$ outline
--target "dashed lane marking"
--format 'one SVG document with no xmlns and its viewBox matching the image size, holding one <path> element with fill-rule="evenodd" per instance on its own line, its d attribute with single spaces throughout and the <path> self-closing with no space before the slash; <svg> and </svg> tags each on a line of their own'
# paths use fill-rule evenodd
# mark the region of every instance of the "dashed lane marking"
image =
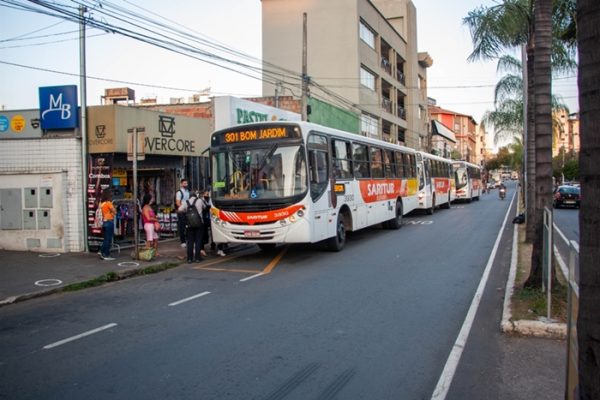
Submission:
<svg viewBox="0 0 600 400">
<path fill-rule="evenodd" d="M 179 300 L 171 303 L 167 305 L 170 306 L 176 306 L 183 303 L 202 297 L 212 293 L 207 291 Z"/>
<path fill-rule="evenodd" d="M 112 323 L 105 325 L 95 329 L 64 339 L 45 346 L 44 345 L 43 349 L 51 349 L 62 345 L 91 335 L 117 326 L 117 323 Z"/>
</svg>

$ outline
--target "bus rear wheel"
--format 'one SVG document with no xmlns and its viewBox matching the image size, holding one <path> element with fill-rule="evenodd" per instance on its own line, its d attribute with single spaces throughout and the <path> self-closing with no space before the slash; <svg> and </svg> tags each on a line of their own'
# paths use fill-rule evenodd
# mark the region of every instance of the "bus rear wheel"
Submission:
<svg viewBox="0 0 600 400">
<path fill-rule="evenodd" d="M 342 250 L 345 244 L 346 240 L 346 230 L 344 218 L 343 214 L 338 214 L 336 229 L 336 235 L 332 237 L 327 240 L 327 245 L 330 250 L 337 252 Z"/>
</svg>

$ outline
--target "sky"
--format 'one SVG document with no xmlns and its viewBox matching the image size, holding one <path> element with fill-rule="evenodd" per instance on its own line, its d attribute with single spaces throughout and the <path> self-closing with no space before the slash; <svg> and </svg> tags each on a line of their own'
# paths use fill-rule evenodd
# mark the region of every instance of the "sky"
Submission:
<svg viewBox="0 0 600 400">
<path fill-rule="evenodd" d="M 86 44 L 87 100 L 89 106 L 99 104 L 105 88 L 126 86 L 135 89 L 137 99 L 157 97 L 160 103 L 168 103 L 171 98 L 189 97 L 194 93 L 210 88 L 211 95 L 260 96 L 262 88 L 260 80 L 215 67 L 198 60 L 128 38 L 95 29 L 88 29 Z M 38 87 L 68 84 L 79 84 L 80 61 L 77 23 L 6 7 L 6 0 L 0 0 L 0 105 L 8 110 L 38 108 Z M 428 96 L 434 98 L 440 107 L 472 116 L 479 123 L 485 111 L 493 109 L 493 87 L 499 79 L 494 61 L 468 63 L 467 58 L 473 49 L 469 29 L 461 22 L 469 11 L 482 5 L 491 7 L 495 0 L 412 0 L 417 10 L 418 44 L 419 51 L 426 51 L 433 59 L 433 65 L 428 70 Z M 169 20 L 169 24 L 178 24 L 184 31 L 199 34 L 256 58 L 261 59 L 261 0 L 178 0 L 175 8 L 172 2 L 156 0 L 111 0 L 132 10 L 139 6 Z M 578 111 L 576 80 L 574 76 L 553 81 L 553 91 L 561 96 L 572 112 Z M 94 18 L 102 18 L 101 13 L 92 11 Z"/>
</svg>

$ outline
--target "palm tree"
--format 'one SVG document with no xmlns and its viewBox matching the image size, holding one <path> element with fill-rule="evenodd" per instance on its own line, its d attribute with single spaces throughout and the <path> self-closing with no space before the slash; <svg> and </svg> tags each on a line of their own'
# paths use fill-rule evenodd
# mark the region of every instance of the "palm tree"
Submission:
<svg viewBox="0 0 600 400">
<path fill-rule="evenodd" d="M 533 0 L 503 0 L 502 2 L 487 8 L 482 6 L 468 13 L 463 22 L 470 28 L 474 49 L 468 59 L 470 61 L 475 61 L 479 59 L 493 59 L 499 57 L 504 51 L 526 47 L 527 54 L 526 61 L 527 69 L 523 71 L 523 75 L 528 77 L 527 82 L 527 122 L 524 126 L 524 132 L 533 132 L 533 116 L 532 107 L 534 103 L 533 93 L 533 51 L 534 45 L 533 18 Z M 536 232 L 530 218 L 535 212 L 534 204 L 535 164 L 535 143 L 534 136 L 530 134 L 525 134 L 526 140 L 527 163 L 526 167 L 527 217 L 526 240 L 532 242 Z"/>
<path fill-rule="evenodd" d="M 518 74 L 522 72 L 522 65 L 519 60 L 509 55 L 503 55 L 498 60 L 497 71 L 504 74 L 495 86 L 494 99 L 494 110 L 485 112 L 482 121 L 488 126 L 494 127 L 494 143 L 509 142 L 516 138 L 523 138 L 523 77 Z M 562 98 L 559 96 L 552 95 L 552 103 L 553 117 L 552 121 L 553 131 L 553 143 L 557 142 L 563 125 L 557 115 L 560 111 L 569 113 L 568 106 L 562 102 Z M 559 71 L 562 66 L 558 66 Z"/>
<path fill-rule="evenodd" d="M 581 181 L 582 199 L 579 218 L 580 230 L 579 281 L 579 313 L 577 322 L 579 373 L 579 399 L 600 399 L 600 386 L 597 381 L 600 374 L 600 302 L 600 274 L 598 270 L 598 260 L 600 260 L 600 236 L 597 231 L 600 224 L 600 209 L 597 202 L 600 197 L 600 175 L 598 171 L 598 161 L 600 157 L 600 103 L 598 95 L 598 82 L 600 82 L 600 54 L 597 49 L 600 38 L 600 3 L 596 0 L 577 0 L 577 15 L 579 59 L 579 71 L 578 78 L 580 113 L 580 130 L 581 150 L 579 160 Z"/>
<path fill-rule="evenodd" d="M 526 117 L 525 132 L 526 139 L 527 169 L 527 219 L 526 240 L 534 244 L 534 254 L 539 243 L 536 237 L 540 234 L 537 213 L 541 217 L 546 200 L 536 201 L 537 192 L 545 194 L 548 189 L 537 189 L 536 172 L 545 172 L 546 157 L 544 150 L 538 153 L 543 156 L 540 170 L 536 167 L 535 158 L 538 154 L 536 150 L 537 140 L 541 140 L 541 149 L 546 148 L 546 125 L 551 130 L 551 125 L 545 117 L 537 124 L 534 118 L 547 111 L 550 119 L 550 110 L 545 109 L 546 91 L 550 105 L 550 90 L 545 88 L 551 81 L 551 69 L 541 68 L 546 62 L 545 58 L 536 71 L 548 75 L 543 77 L 535 74 L 534 68 L 537 42 L 536 33 L 546 32 L 545 28 L 539 32 L 535 27 L 534 9 L 544 6 L 544 0 L 503 0 L 502 2 L 488 8 L 480 7 L 470 12 L 463 22 L 470 28 L 475 49 L 469 57 L 470 62 L 479 58 L 497 58 L 503 50 L 525 46 L 527 51 L 526 64 L 527 76 Z M 548 45 L 553 51 L 548 51 L 548 63 L 552 62 L 566 70 L 575 63 L 568 56 L 573 54 L 573 41 L 564 41 L 569 37 L 566 32 L 574 25 L 572 19 L 574 13 L 566 12 L 572 10 L 575 0 L 556 0 L 556 8 L 550 7 L 550 19 Z M 535 275 L 541 266 L 536 264 L 531 266 Z M 534 86 L 543 91 L 534 97 Z M 541 137 L 534 133 L 536 129 L 542 129 Z M 535 107 L 538 100 L 545 104 L 539 108 Z M 542 177 L 540 184 L 545 186 L 547 178 Z M 542 79 L 540 85 L 535 86 L 535 79 Z M 547 176 L 551 176 L 551 153 L 550 156 L 550 172 Z M 545 47 L 541 54 L 546 58 Z M 535 284 L 541 287 L 541 280 Z"/>
<path fill-rule="evenodd" d="M 552 23 L 552 0 L 535 0 L 535 35 L 536 41 L 534 53 L 534 62 L 535 118 L 535 158 L 536 176 L 535 207 L 536 211 L 533 216 L 528 218 L 540 232 L 543 226 L 543 211 L 546 207 L 551 208 L 552 198 L 552 120 L 551 97 L 551 82 L 552 78 L 551 67 Z M 540 287 L 543 280 L 543 235 L 539 233 L 535 235 L 532 249 L 531 268 L 529 277 L 525 283 L 525 287 Z"/>
</svg>

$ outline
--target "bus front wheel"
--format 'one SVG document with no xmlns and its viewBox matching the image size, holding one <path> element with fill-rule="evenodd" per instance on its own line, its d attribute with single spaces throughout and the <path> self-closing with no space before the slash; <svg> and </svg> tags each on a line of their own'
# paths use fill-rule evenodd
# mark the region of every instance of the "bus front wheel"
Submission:
<svg viewBox="0 0 600 400">
<path fill-rule="evenodd" d="M 395 218 L 385 222 L 385 226 L 386 228 L 396 230 L 401 228 L 403 215 L 402 205 L 400 201 L 397 201 L 395 209 Z"/>
<path fill-rule="evenodd" d="M 330 250 L 337 252 L 342 250 L 345 244 L 346 240 L 346 229 L 344 221 L 344 217 L 342 213 L 338 214 L 336 229 L 336 235 L 328 239 L 327 243 Z"/>
<path fill-rule="evenodd" d="M 431 207 L 426 210 L 427 215 L 433 215 L 435 210 L 436 205 L 436 201 L 435 194 L 432 198 L 432 203 Z"/>
</svg>

